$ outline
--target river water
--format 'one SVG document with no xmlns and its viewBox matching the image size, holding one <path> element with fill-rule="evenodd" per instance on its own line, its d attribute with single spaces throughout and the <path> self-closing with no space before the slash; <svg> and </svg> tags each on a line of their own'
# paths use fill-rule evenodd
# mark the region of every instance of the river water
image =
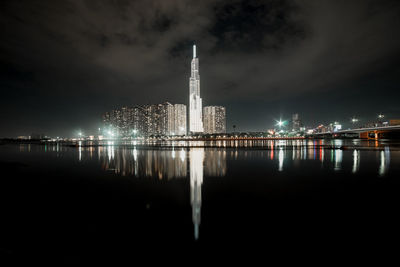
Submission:
<svg viewBox="0 0 400 267">
<path fill-rule="evenodd" d="M 257 247 L 281 253 L 306 250 L 332 252 L 338 248 L 348 252 L 358 247 L 366 251 L 379 244 L 380 249 L 399 237 L 398 207 L 400 196 L 400 145 L 398 141 L 324 140 L 206 142 L 163 142 L 155 144 L 106 142 L 94 145 L 83 143 L 74 146 L 58 143 L 36 144 L 7 144 L 0 146 L 0 164 L 2 168 L 1 193 L 3 208 L 3 220 L 1 248 L 2 255 L 17 262 L 46 261 L 65 263 L 122 262 L 145 252 L 196 250 L 203 251 L 232 247 L 247 249 Z"/>
</svg>

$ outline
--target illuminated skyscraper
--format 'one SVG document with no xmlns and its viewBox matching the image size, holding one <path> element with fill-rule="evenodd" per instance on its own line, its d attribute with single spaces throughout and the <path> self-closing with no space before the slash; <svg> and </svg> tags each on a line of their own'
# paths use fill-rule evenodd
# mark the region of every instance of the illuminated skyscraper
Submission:
<svg viewBox="0 0 400 267">
<path fill-rule="evenodd" d="M 199 65 L 199 61 L 196 55 L 196 45 L 193 45 L 193 58 L 191 62 L 191 73 L 190 82 L 189 105 L 189 131 L 192 133 L 203 133 L 202 110 L 202 100 L 200 96 L 200 84 Z"/>
<path fill-rule="evenodd" d="M 203 116 L 204 128 L 204 132 L 208 134 L 222 133 L 226 133 L 226 114 L 225 107 L 219 106 L 206 106 L 208 107 L 204 107 L 203 113 L 204 117 Z"/>
</svg>

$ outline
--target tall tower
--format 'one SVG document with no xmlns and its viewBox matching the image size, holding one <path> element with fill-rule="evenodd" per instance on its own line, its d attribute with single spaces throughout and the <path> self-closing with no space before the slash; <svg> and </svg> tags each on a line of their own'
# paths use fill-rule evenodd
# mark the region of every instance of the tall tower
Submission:
<svg viewBox="0 0 400 267">
<path fill-rule="evenodd" d="M 203 133 L 202 110 L 202 100 L 200 96 L 200 84 L 199 65 L 199 61 L 196 55 L 196 45 L 193 45 L 193 58 L 191 62 L 190 90 L 189 95 L 189 131 L 192 133 Z"/>
</svg>

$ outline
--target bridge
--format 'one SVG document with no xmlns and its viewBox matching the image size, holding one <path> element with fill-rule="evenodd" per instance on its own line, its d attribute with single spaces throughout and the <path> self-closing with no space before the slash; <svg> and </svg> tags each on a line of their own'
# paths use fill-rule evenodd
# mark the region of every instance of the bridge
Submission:
<svg viewBox="0 0 400 267">
<path fill-rule="evenodd" d="M 400 137 L 400 125 L 394 125 L 392 126 L 381 126 L 375 127 L 361 128 L 342 130 L 337 131 L 333 132 L 328 132 L 308 134 L 305 136 L 308 137 L 322 138 L 325 137 L 357 137 L 363 139 L 367 139 L 376 140 L 390 138 L 396 138 Z"/>
</svg>

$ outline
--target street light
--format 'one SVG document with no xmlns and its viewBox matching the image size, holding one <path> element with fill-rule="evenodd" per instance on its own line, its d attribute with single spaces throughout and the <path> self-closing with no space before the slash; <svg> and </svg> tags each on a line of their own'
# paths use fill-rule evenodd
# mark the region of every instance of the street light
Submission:
<svg viewBox="0 0 400 267">
<path fill-rule="evenodd" d="M 354 128 L 354 124 L 358 122 L 359 120 L 357 118 L 353 117 L 351 120 L 352 124 L 353 122 L 353 126 Z"/>
<path fill-rule="evenodd" d="M 278 120 L 276 125 L 279 126 L 280 131 L 279 132 L 280 135 L 284 135 L 285 133 L 285 132 L 282 128 L 284 125 L 285 127 L 285 121 L 281 121 L 283 120 L 281 118 L 279 121 Z"/>
</svg>

